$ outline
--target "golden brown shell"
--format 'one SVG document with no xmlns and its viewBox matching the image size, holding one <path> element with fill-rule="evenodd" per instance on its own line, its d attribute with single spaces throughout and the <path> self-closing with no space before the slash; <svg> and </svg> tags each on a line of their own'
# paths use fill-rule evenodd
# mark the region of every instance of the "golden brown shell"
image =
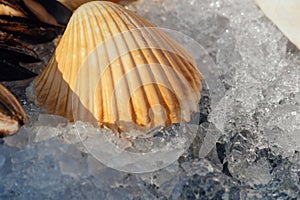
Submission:
<svg viewBox="0 0 300 200">
<path fill-rule="evenodd" d="M 50 113 L 61 115 L 71 119 L 94 122 L 112 129 L 126 131 L 133 129 L 147 130 L 156 126 L 189 121 L 191 113 L 197 110 L 197 104 L 200 99 L 202 77 L 195 66 L 195 62 L 188 52 L 164 33 L 136 14 L 125 9 L 121 6 L 108 2 L 98 1 L 85 4 L 75 11 L 58 46 L 54 55 L 41 75 L 36 79 L 34 84 L 37 102 Z"/>
</svg>

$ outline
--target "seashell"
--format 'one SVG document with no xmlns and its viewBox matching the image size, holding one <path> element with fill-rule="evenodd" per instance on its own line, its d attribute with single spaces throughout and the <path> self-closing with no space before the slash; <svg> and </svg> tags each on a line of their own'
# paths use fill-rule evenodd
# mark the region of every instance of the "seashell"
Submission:
<svg viewBox="0 0 300 200">
<path fill-rule="evenodd" d="M 50 113 L 60 115 L 73 120 L 89 121 L 116 131 L 128 131 L 135 129 L 145 131 L 160 125 L 165 126 L 175 123 L 189 122 L 191 113 L 196 111 L 200 96 L 202 76 L 195 66 L 195 62 L 191 55 L 181 46 L 168 36 L 143 18 L 119 5 L 104 1 L 95 1 L 83 5 L 75 11 L 53 56 L 41 75 L 34 81 L 33 86 L 38 104 Z"/>
<path fill-rule="evenodd" d="M 22 107 L 14 96 L 1 84 L 0 85 L 0 137 L 12 135 L 18 131 L 21 125 L 25 124 L 27 122 L 27 118 L 25 113 Z"/>
<path fill-rule="evenodd" d="M 288 37 L 288 39 L 300 49 L 300 27 L 299 23 L 300 13 L 299 11 L 300 7 L 300 1 L 284 0 L 256 0 L 256 2 L 269 19 Z"/>
</svg>

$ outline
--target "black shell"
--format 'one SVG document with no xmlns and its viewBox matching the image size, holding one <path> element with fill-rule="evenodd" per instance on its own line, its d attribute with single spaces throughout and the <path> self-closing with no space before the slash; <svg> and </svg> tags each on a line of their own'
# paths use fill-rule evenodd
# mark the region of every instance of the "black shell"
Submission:
<svg viewBox="0 0 300 200">
<path fill-rule="evenodd" d="M 31 44 L 38 44 L 52 41 L 55 38 L 64 31 L 64 26 L 57 26 L 44 23 L 39 21 L 37 17 L 26 7 L 23 1 L 19 0 L 0 0 L 0 3 L 20 12 L 25 16 L 21 17 L 15 16 L 0 15 L 0 81 L 9 81 L 27 79 L 36 76 L 36 74 L 22 66 L 21 63 L 27 63 L 38 62 L 39 58 L 37 54 L 33 49 Z M 65 15 L 64 21 L 66 23 L 71 14 L 61 13 L 59 16 L 63 17 Z M 46 10 L 56 10 L 55 7 L 47 7 Z M 53 2 L 51 1 L 53 6 Z"/>
</svg>

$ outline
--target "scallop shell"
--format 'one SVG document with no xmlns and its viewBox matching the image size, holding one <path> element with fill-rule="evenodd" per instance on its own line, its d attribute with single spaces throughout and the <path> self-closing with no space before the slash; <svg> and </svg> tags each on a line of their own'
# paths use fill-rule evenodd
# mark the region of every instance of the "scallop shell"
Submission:
<svg viewBox="0 0 300 200">
<path fill-rule="evenodd" d="M 299 11 L 300 7 L 300 1 L 294 0 L 256 0 L 256 2 L 269 19 L 270 18 L 273 23 L 275 23 L 278 28 L 287 36 L 289 40 L 293 43 L 300 49 L 300 23 L 299 25 L 300 13 Z"/>
<path fill-rule="evenodd" d="M 136 129 L 145 131 L 156 126 L 189 121 L 191 113 L 196 111 L 200 96 L 202 76 L 195 66 L 195 61 L 187 51 L 163 32 L 136 14 L 116 4 L 102 1 L 86 3 L 76 10 L 71 19 L 53 57 L 43 72 L 34 82 L 35 93 L 37 102 L 50 113 L 61 115 L 70 119 L 94 122 L 101 126 L 105 126 L 118 131 L 128 131 Z"/>
<path fill-rule="evenodd" d="M 22 107 L 14 96 L 14 95 L 9 92 L 1 83 L 0 85 L 0 137 L 11 135 L 15 133 L 19 130 L 20 126 L 27 122 L 27 118 L 25 113 Z"/>
</svg>

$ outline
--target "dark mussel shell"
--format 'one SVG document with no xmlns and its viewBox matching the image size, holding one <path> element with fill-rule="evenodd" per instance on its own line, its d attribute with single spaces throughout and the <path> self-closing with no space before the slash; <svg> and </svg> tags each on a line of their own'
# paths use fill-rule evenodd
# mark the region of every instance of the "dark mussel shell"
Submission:
<svg viewBox="0 0 300 200">
<path fill-rule="evenodd" d="M 56 22 L 54 24 L 56 23 L 62 25 L 66 25 L 68 22 L 72 14 L 72 11 L 68 9 L 68 8 L 58 1 L 54 0 L 33 0 L 35 1 L 29 0 L 31 1 L 26 1 L 25 4 L 27 4 L 28 8 L 29 7 L 35 6 L 31 4 L 35 4 L 43 8 L 40 8 L 45 12 L 40 14 L 39 15 L 42 15 L 42 19 L 41 17 L 40 19 L 38 15 L 37 16 L 42 22 L 44 18 L 45 19 L 43 16 L 49 15 L 49 16 L 53 17 Z M 48 23 L 50 22 L 46 20 L 43 22 L 48 22 Z M 36 8 L 33 9 L 36 10 Z M 35 3 L 30 3 L 33 2 Z"/>
<path fill-rule="evenodd" d="M 18 131 L 20 127 L 21 126 L 27 122 L 27 118 L 25 113 L 22 107 L 14 96 L 14 95 L 9 92 L 1 83 L 0 86 L 0 137 L 2 137 L 12 135 Z"/>
<path fill-rule="evenodd" d="M 47 24 L 39 21 L 30 11 L 25 5 L 23 1 L 17 0 L 8 1 L 4 0 L 0 0 L 0 4 L 2 4 L 20 12 L 25 16 L 19 17 L 21 16 L 0 15 L 0 81 L 9 81 L 27 79 L 36 76 L 36 74 L 20 65 L 23 63 L 30 63 L 37 62 L 40 60 L 37 54 L 33 49 L 33 46 L 29 44 L 38 44 L 52 41 L 54 39 L 60 34 L 64 32 L 64 27 Z"/>
<path fill-rule="evenodd" d="M 3 33 L 0 32 L 0 53 L 1 51 L 0 58 L 0 80 L 2 81 L 6 81 L 19 80 L 34 77 L 36 74 L 21 66 L 20 67 L 20 62 L 28 63 L 29 62 L 35 62 L 39 61 L 38 56 L 33 50 L 29 48 L 29 45 L 20 40 L 19 40 L 15 38 L 11 34 Z"/>
<path fill-rule="evenodd" d="M 17 17 L 4 16 L 0 16 L 0 31 L 6 33 L 10 33 L 14 35 L 14 37 L 21 39 L 30 43 L 41 43 L 48 42 L 52 40 L 56 37 L 63 32 L 64 29 L 61 27 L 55 26 L 40 22 L 36 20 L 27 18 Z"/>
<path fill-rule="evenodd" d="M 0 4 L 7 6 L 23 14 L 24 17 L 33 17 L 33 16 L 30 11 L 25 5 L 23 1 L 24 0 L 0 0 Z M 3 14 L 1 13 L 0 13 L 1 15 Z"/>
</svg>

